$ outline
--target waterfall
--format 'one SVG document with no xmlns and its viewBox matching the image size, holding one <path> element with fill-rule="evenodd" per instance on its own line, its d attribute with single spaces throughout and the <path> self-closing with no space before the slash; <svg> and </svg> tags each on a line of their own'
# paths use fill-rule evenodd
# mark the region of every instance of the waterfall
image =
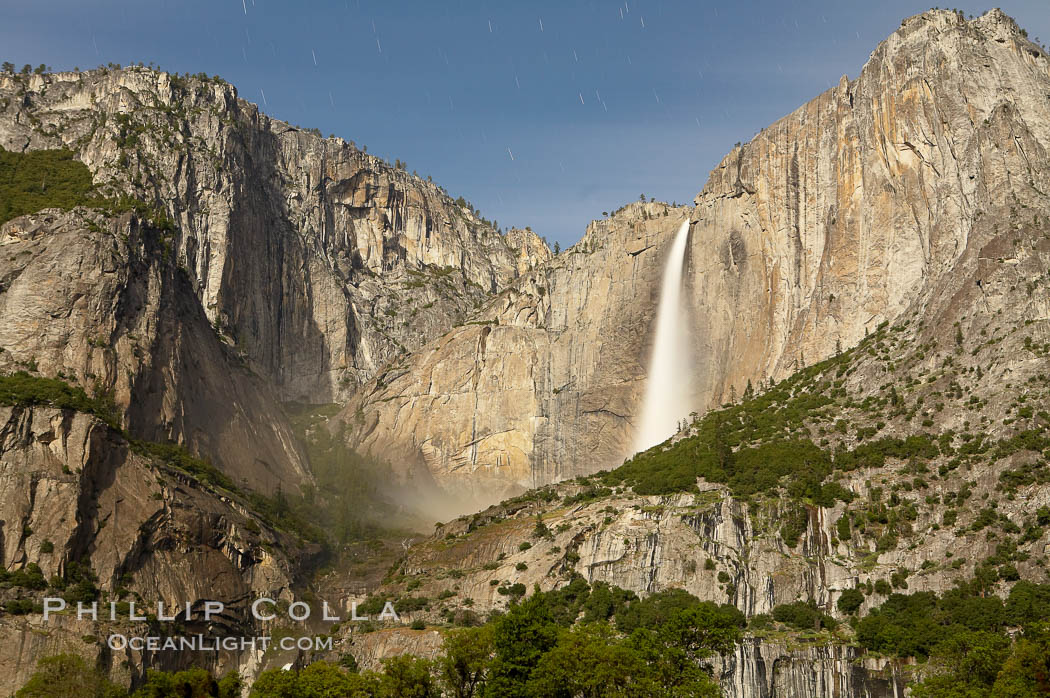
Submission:
<svg viewBox="0 0 1050 698">
<path fill-rule="evenodd" d="M 647 449 L 669 438 L 677 431 L 679 421 L 691 412 L 691 377 L 692 373 L 691 348 L 687 319 L 683 307 L 683 269 L 690 225 L 688 219 L 682 223 L 674 238 L 664 268 L 655 329 L 655 335 L 639 426 L 635 435 L 634 452 Z"/>
</svg>

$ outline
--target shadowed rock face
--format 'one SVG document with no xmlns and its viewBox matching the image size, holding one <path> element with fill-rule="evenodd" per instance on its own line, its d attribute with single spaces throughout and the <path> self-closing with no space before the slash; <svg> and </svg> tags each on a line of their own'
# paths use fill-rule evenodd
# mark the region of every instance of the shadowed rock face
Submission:
<svg viewBox="0 0 1050 698">
<path fill-rule="evenodd" d="M 39 564 L 46 578 L 61 574 L 72 561 L 87 563 L 98 577 L 98 587 L 114 596 L 118 587 L 131 586 L 154 613 L 159 600 L 169 609 L 204 600 L 221 600 L 229 606 L 216 625 L 234 634 L 251 632 L 247 605 L 257 596 L 291 600 L 291 585 L 300 561 L 281 551 L 296 549 L 289 537 L 276 533 L 233 501 L 168 468 L 160 467 L 131 452 L 125 439 L 92 416 L 50 408 L 0 408 L 0 565 L 18 570 L 30 561 Z M 39 658 L 64 651 L 91 656 L 117 680 L 143 677 L 146 665 L 172 669 L 181 666 L 188 657 L 112 652 L 105 649 L 105 638 L 110 631 L 145 634 L 147 628 L 78 621 L 74 615 L 52 617 L 46 624 L 39 615 L 16 617 L 5 615 L 0 625 L 0 691 L 11 693 L 29 679 Z M 236 653 L 205 654 L 204 661 L 217 671 L 239 668 L 251 672 L 259 657 Z M 84 642 L 87 635 L 98 638 L 92 645 Z"/>
<path fill-rule="evenodd" d="M 546 245 L 532 231 L 515 231 L 507 239 L 436 185 L 395 168 L 339 139 L 325 138 L 268 118 L 223 82 L 131 68 L 30 76 L 0 75 L 0 146 L 13 151 L 68 148 L 87 165 L 101 194 L 114 200 L 128 195 L 157 209 L 149 215 L 47 210 L 6 222 L 0 230 L 0 373 L 27 369 L 38 376 L 61 378 L 93 395 L 112 394 L 117 421 L 135 439 L 178 442 L 221 469 L 239 488 L 267 493 L 296 490 L 312 478 L 280 401 L 333 402 L 394 358 L 442 333 L 519 274 L 550 258 Z M 0 419 L 0 475 L 7 508 L 0 512 L 0 564 L 11 571 L 38 562 L 48 576 L 75 561 L 91 566 L 108 592 L 132 576 L 131 588 L 150 602 L 216 599 L 235 604 L 260 595 L 291 600 L 291 580 L 302 581 L 300 567 L 284 551 L 303 550 L 303 542 L 270 532 L 243 501 L 132 455 L 121 436 L 87 415 L 10 408 Z M 0 692 L 17 689 L 40 656 L 69 647 L 83 653 L 81 624 L 56 629 L 48 642 L 30 641 L 40 624 L 29 618 L 5 622 L 0 638 L 7 670 Z M 218 658 L 216 668 L 239 667 L 250 677 L 259 671 L 262 654 Z M 178 669 L 180 657 L 130 657 L 132 674 L 147 664 Z M 102 656 L 120 677 L 119 658 Z M 172 219 L 173 230 L 144 220 Z"/>
<path fill-rule="evenodd" d="M 157 205 L 179 225 L 172 250 L 187 272 L 207 318 L 228 333 L 256 371 L 271 381 L 281 399 L 316 403 L 333 401 L 395 357 L 442 333 L 490 293 L 503 289 L 519 270 L 543 257 L 545 245 L 510 248 L 502 237 L 467 208 L 456 205 L 439 186 L 394 167 L 338 138 L 325 138 L 260 114 L 256 105 L 238 99 L 234 88 L 223 81 L 181 77 L 146 69 L 131 68 L 25 77 L 0 74 L 0 145 L 10 150 L 68 147 L 92 170 L 96 182 L 114 195 L 128 194 Z"/>
<path fill-rule="evenodd" d="M 208 321 L 185 273 L 166 250 L 161 231 L 127 214 L 114 219 L 82 208 L 64 213 L 53 209 L 14 219 L 0 229 L 0 373 L 31 369 L 38 375 L 58 376 L 97 395 L 103 390 L 112 393 L 117 420 L 137 439 L 179 442 L 214 463 L 239 487 L 264 492 L 293 488 L 311 480 L 302 452 L 270 386 L 245 365 L 244 359 Z M 275 531 L 249 508 L 243 496 L 211 487 L 180 471 L 137 454 L 123 435 L 92 415 L 46 407 L 0 407 L 0 564 L 9 571 L 38 563 L 46 579 L 63 574 L 73 562 L 86 566 L 98 577 L 98 587 L 117 600 L 120 588 L 130 589 L 152 610 L 162 601 L 168 609 L 217 599 L 228 606 L 216 627 L 235 635 L 258 632 L 246 609 L 255 597 L 294 600 L 292 589 L 312 551 L 296 537 Z M 29 679 L 39 658 L 65 650 L 88 655 L 119 681 L 141 680 L 147 667 L 178 669 L 197 659 L 219 673 L 237 668 L 250 677 L 259 671 L 261 654 L 230 652 L 203 654 L 114 652 L 104 649 L 108 632 L 147 634 L 148 629 L 62 618 L 45 623 L 36 615 L 0 621 L 0 693 L 12 692 Z M 213 632 L 190 622 L 189 632 Z M 87 634 L 100 639 L 86 645 Z"/>
<path fill-rule="evenodd" d="M 303 455 L 270 386 L 250 371 L 234 349 L 223 342 L 206 318 L 185 275 L 165 252 L 157 231 L 127 215 L 116 221 L 78 210 L 66 213 L 52 210 L 14 220 L 0 227 L 0 347 L 0 371 L 10 372 L 34 365 L 43 376 L 64 376 L 90 390 L 110 390 L 127 428 L 139 439 L 181 442 L 216 464 L 236 482 L 264 492 L 295 487 L 310 479 Z"/>
<path fill-rule="evenodd" d="M 633 204 L 589 228 L 582 242 L 518 281 L 473 316 L 485 325 L 465 325 L 434 341 L 359 390 L 344 414 L 355 444 L 422 464 L 449 489 L 470 489 L 480 499 L 617 465 L 627 453 L 641 393 L 663 252 L 684 215 L 693 219 L 687 275 L 697 353 L 695 406 L 700 412 L 765 379 L 778 379 L 852 345 L 882 322 L 925 310 L 934 297 L 951 297 L 965 285 L 956 272 L 961 260 L 976 258 L 996 231 L 980 219 L 991 210 L 1007 211 L 1019 201 L 1045 215 L 1046 148 L 1050 145 L 1050 64 L 1039 48 L 1025 39 L 1013 21 L 997 10 L 969 22 L 950 11 L 932 11 L 909 19 L 876 49 L 856 80 L 841 83 L 732 151 L 713 172 L 691 210 Z"/>
<path fill-rule="evenodd" d="M 101 194 L 114 200 L 128 195 L 158 209 L 148 216 L 48 210 L 14 219 L 0 228 L 0 373 L 28 369 L 37 376 L 58 377 L 95 395 L 112 394 L 119 424 L 136 439 L 177 442 L 210 461 L 241 488 L 269 493 L 311 482 L 306 460 L 279 401 L 333 402 L 395 357 L 439 335 L 518 274 L 551 257 L 546 245 L 530 231 L 516 231 L 507 241 L 468 207 L 453 202 L 442 189 L 337 139 L 326 139 L 262 115 L 225 83 L 131 68 L 33 76 L 0 75 L 0 146 L 13 151 L 68 147 L 87 165 Z M 291 600 L 292 579 L 302 582 L 300 566 L 283 551 L 303 550 L 303 542 L 270 532 L 244 502 L 131 455 L 121 436 L 86 415 L 11 409 L 0 421 L 0 471 L 7 509 L 0 511 L 0 564 L 11 571 L 38 562 L 47 576 L 78 560 L 94 569 L 108 592 L 132 576 L 131 588 L 149 602 L 219 599 L 235 605 L 260 595 Z M 64 648 L 84 653 L 82 624 L 55 629 L 48 642 L 34 641 L 35 619 L 6 621 L 0 639 L 7 670 L 0 692 L 17 689 L 40 657 Z M 216 669 L 238 667 L 249 677 L 260 671 L 260 655 L 217 657 Z M 133 674 L 146 664 L 179 669 L 181 658 L 128 656 Z M 120 657 L 103 656 L 121 678 Z M 174 231 L 144 220 L 172 219 Z M 41 552 L 45 539 L 55 552 Z"/>
</svg>

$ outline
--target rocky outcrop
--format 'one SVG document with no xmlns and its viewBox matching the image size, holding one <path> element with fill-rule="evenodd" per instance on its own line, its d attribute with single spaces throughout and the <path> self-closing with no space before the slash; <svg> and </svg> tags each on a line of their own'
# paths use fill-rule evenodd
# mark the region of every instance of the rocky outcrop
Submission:
<svg viewBox="0 0 1050 698">
<path fill-rule="evenodd" d="M 98 639 L 98 624 L 89 619 L 79 620 L 73 615 L 54 615 L 44 622 L 42 615 L 25 616 L 5 616 L 0 619 L 0 690 L 11 696 L 33 675 L 38 659 L 64 653 L 70 653 L 82 656 L 93 666 L 104 668 L 113 682 L 128 685 L 136 672 L 136 664 L 123 664 L 123 657 L 114 657 Z M 141 661 L 141 656 L 128 656 L 127 659 Z"/>
<path fill-rule="evenodd" d="M 551 251 L 545 242 L 529 228 L 524 229 L 512 228 L 505 233 L 505 241 L 515 255 L 518 274 L 523 275 L 527 272 L 549 261 L 553 256 Z"/>
<path fill-rule="evenodd" d="M 177 223 L 172 252 L 185 268 L 206 316 L 233 339 L 254 370 L 271 380 L 282 399 L 316 403 L 334 401 L 395 357 L 441 334 L 491 292 L 501 290 L 516 275 L 519 262 L 502 237 L 468 207 L 455 204 L 437 185 L 388 164 L 339 138 L 330 138 L 269 118 L 218 78 L 180 76 L 132 66 L 125 69 L 25 76 L 0 74 L 0 146 L 10 150 L 68 147 L 90 168 L 103 191 L 154 203 Z"/>
<path fill-rule="evenodd" d="M 347 633 L 337 649 L 346 648 L 353 656 L 362 670 L 382 671 L 382 661 L 403 654 L 408 654 L 420 657 L 435 657 L 441 653 L 444 638 L 441 632 L 434 630 L 416 630 L 402 627 L 386 629 L 365 633 Z"/>
<path fill-rule="evenodd" d="M 1005 596 L 1015 580 L 1047 583 L 1050 533 L 1043 523 L 1050 504 L 1044 453 L 1050 393 L 1046 371 L 1050 330 L 1050 244 L 1035 196 L 979 217 L 971 233 L 978 244 L 956 263 L 954 280 L 927 299 L 922 314 L 876 329 L 853 350 L 811 368 L 774 388 L 800 397 L 801 405 L 777 399 L 758 412 L 753 402 L 712 415 L 710 419 L 768 420 L 767 427 L 783 420 L 783 432 L 767 429 L 758 442 L 800 439 L 835 456 L 832 479 L 853 501 L 821 506 L 791 493 L 793 477 L 782 478 L 780 487 L 738 498 L 727 487 L 699 480 L 697 492 L 640 496 L 613 476 L 596 476 L 535 490 L 474 515 L 439 526 L 432 538 L 410 549 L 383 593 L 396 598 L 409 592 L 433 600 L 428 620 L 505 608 L 518 590 L 560 588 L 576 575 L 630 589 L 641 595 L 679 587 L 705 600 L 733 604 L 751 618 L 798 600 L 813 602 L 824 612 L 846 620 L 838 602 L 846 590 L 863 589 L 862 615 L 885 601 L 888 593 L 946 592 L 961 582 L 991 575 L 993 592 Z M 749 637 L 717 669 L 726 696 L 898 696 L 917 674 L 906 662 L 861 653 L 845 622 L 835 631 L 792 633 L 781 626 L 752 623 Z M 911 437 L 938 447 L 894 453 L 891 443 Z M 852 461 L 839 455 L 886 449 L 885 461 Z M 703 426 L 693 425 L 674 440 L 695 438 Z M 648 461 L 655 472 L 676 463 Z M 677 465 L 688 466 L 692 454 L 686 450 Z M 737 486 L 753 485 L 742 475 Z"/>
<path fill-rule="evenodd" d="M 695 406 L 700 413 L 769 378 L 778 379 L 854 344 L 881 323 L 922 312 L 934 295 L 949 298 L 962 288 L 955 273 L 963 258 L 977 258 L 996 231 L 981 216 L 1029 206 L 1038 218 L 1050 212 L 1044 195 L 1050 132 L 1050 61 L 1006 16 L 995 10 L 970 22 L 950 11 L 931 11 L 909 19 L 874 52 L 857 79 L 841 83 L 736 148 L 716 168 L 690 210 L 635 204 L 590 227 L 582 241 L 547 267 L 527 275 L 473 316 L 478 324 L 456 329 L 413 354 L 399 369 L 361 388 L 343 418 L 358 424 L 353 443 L 423 463 L 446 488 L 469 488 L 490 501 L 511 491 L 616 466 L 627 453 L 645 371 L 661 255 L 684 215 L 692 218 L 687 277 L 695 342 Z"/>
<path fill-rule="evenodd" d="M 132 69 L 24 76 L 0 73 L 0 146 L 15 151 L 68 147 L 90 169 L 100 198 L 97 209 L 43 210 L 0 226 L 0 372 L 60 379 L 113 409 L 109 427 L 91 416 L 9 407 L 0 436 L 6 510 L 0 512 L 2 563 L 9 571 L 38 563 L 46 575 L 61 574 L 75 561 L 97 572 L 103 594 L 180 602 L 219 598 L 233 605 L 235 613 L 208 634 L 251 630 L 242 605 L 258 595 L 291 600 L 312 547 L 272 529 L 253 512 L 249 492 L 295 491 L 313 478 L 280 401 L 331 402 L 408 350 L 436 337 L 520 273 L 549 259 L 550 251 L 529 231 L 514 234 L 515 249 L 469 206 L 453 202 L 441 188 L 346 143 L 270 119 L 221 80 Z M 203 484 L 179 468 L 158 465 L 139 453 L 141 441 L 180 443 L 227 475 L 235 492 Z M 53 642 L 28 642 L 37 629 L 30 618 L 3 638 L 20 647 L 0 692 L 18 687 L 42 653 L 71 645 L 57 627 Z M 126 659 L 133 680 L 147 667 L 180 668 L 193 656 L 175 653 L 119 658 L 83 641 L 79 652 L 110 668 Z M 215 654 L 208 669 L 240 668 L 250 678 L 275 658 L 258 652 Z"/>
<path fill-rule="evenodd" d="M 951 279 L 923 298 L 921 308 L 874 330 L 854 348 L 768 388 L 776 398 L 764 396 L 721 411 L 681 432 L 673 441 L 697 438 L 696 447 L 662 461 L 647 455 L 651 474 L 688 468 L 703 457 L 711 428 L 723 423 L 755 424 L 755 433 L 739 449 L 798 440 L 822 452 L 841 497 L 821 506 L 792 489 L 799 472 L 779 480 L 780 487 L 755 487 L 755 482 L 796 456 L 771 450 L 757 473 L 735 469 L 725 476 L 733 487 L 699 480 L 696 492 L 685 482 L 676 494 L 640 495 L 614 473 L 548 486 L 439 526 L 432 538 L 410 549 L 382 593 L 395 598 L 410 593 L 432 599 L 429 621 L 505 608 L 518 591 L 559 589 L 577 575 L 646 594 L 677 588 L 709 601 L 733 604 L 751 619 L 798 600 L 813 602 L 824 612 L 846 621 L 838 602 L 846 590 L 862 589 L 861 615 L 882 604 L 890 593 L 946 592 L 962 581 L 991 576 L 993 592 L 1005 596 L 1016 580 L 1047 583 L 1050 533 L 1043 524 L 1050 501 L 1044 454 L 1050 399 L 1046 367 L 1050 348 L 1050 240 L 1046 233 L 1049 162 L 1041 158 L 1032 173 L 1032 188 L 987 209 L 970 228 L 971 247 L 956 261 Z M 793 634 L 774 624 L 765 632 L 760 621 L 719 671 L 727 696 L 896 696 L 915 676 L 900 664 L 857 652 L 855 638 L 844 622 L 835 632 Z M 919 446 L 897 450 L 912 438 Z"/>
<path fill-rule="evenodd" d="M 9 221 L 0 230 L 0 372 L 30 369 L 46 376 L 60 376 L 97 394 L 111 395 L 126 427 L 139 439 L 182 442 L 217 465 L 237 483 L 268 492 L 282 486 L 292 490 L 310 478 L 301 450 L 271 388 L 245 365 L 244 357 L 228 344 L 227 334 L 215 331 L 197 302 L 191 281 L 167 251 L 170 244 L 161 231 L 129 214 L 115 220 L 81 209 L 65 213 L 53 210 Z"/>
<path fill-rule="evenodd" d="M 841 616 L 836 604 L 841 592 L 891 577 L 896 570 L 907 569 L 909 589 L 942 592 L 953 587 L 957 579 L 971 577 L 975 566 L 998 551 L 995 537 L 967 536 L 967 554 L 951 565 L 962 532 L 942 524 L 943 510 L 919 505 L 908 546 L 877 550 L 875 541 L 839 540 L 835 527 L 847 507 L 806 507 L 804 529 L 797 540 L 785 541 L 781 525 L 800 505 L 786 497 L 745 505 L 719 486 L 695 494 L 640 496 L 627 493 L 600 497 L 588 503 L 560 507 L 557 502 L 581 490 L 569 484 L 549 498 L 539 496 L 529 503 L 503 504 L 476 515 L 461 518 L 439 527 L 432 539 L 413 548 L 402 563 L 402 573 L 424 582 L 414 593 L 434 599 L 454 593 L 453 605 L 471 599 L 467 606 L 479 612 L 505 608 L 511 599 L 494 580 L 549 590 L 561 586 L 575 573 L 590 582 L 603 581 L 643 595 L 674 588 L 686 590 L 702 600 L 733 604 L 749 617 L 771 612 L 775 606 L 810 598 L 829 614 Z M 1024 522 L 1041 507 L 1050 505 L 1050 493 L 1041 487 L 1017 499 L 999 504 L 998 511 L 1010 521 Z M 1047 552 L 1050 538 L 1042 536 L 1025 544 L 1032 558 L 1017 565 L 1023 579 L 1039 580 L 1047 577 L 1040 561 Z M 859 494 L 873 478 L 885 479 L 888 488 L 908 480 L 901 474 L 890 480 L 888 471 L 863 470 L 841 483 Z M 973 496 L 978 500 L 995 493 L 998 474 L 1010 464 L 1004 462 L 983 474 Z M 948 481 L 932 485 L 924 496 L 949 499 L 959 483 Z M 537 515 L 552 533 L 546 537 L 535 534 Z M 869 598 L 864 608 L 882 603 L 877 594 Z"/>
<path fill-rule="evenodd" d="M 722 660 L 716 671 L 724 698 L 790 698 L 805 697 L 854 698 L 896 698 L 904 694 L 906 681 L 892 661 L 862 658 L 855 647 L 835 644 L 788 647 L 782 642 L 748 639 L 736 648 L 732 655 Z"/>
<path fill-rule="evenodd" d="M 97 577 L 98 589 L 110 599 L 134 600 L 153 610 L 159 600 L 169 609 L 191 603 L 198 611 L 204 600 L 219 600 L 230 608 L 209 630 L 215 634 L 251 628 L 246 605 L 257 596 L 292 600 L 291 583 L 309 552 L 248 511 L 235 494 L 220 492 L 184 472 L 138 455 L 121 435 L 91 415 L 52 408 L 0 407 L 0 562 L 9 572 L 36 563 L 47 579 L 66 574 L 73 563 L 87 566 Z M 64 650 L 84 654 L 112 670 L 115 680 L 142 676 L 145 666 L 173 669 L 188 656 L 121 655 L 104 647 L 109 631 L 145 633 L 146 629 L 100 625 L 65 614 L 45 621 L 38 615 L 21 618 L 5 615 L 0 626 L 4 672 L 0 680 L 0 692 L 11 693 L 26 681 L 40 657 Z M 256 658 L 247 653 L 225 653 L 206 657 L 210 667 L 218 671 L 253 665 Z M 61 596 L 62 589 L 18 592 L 38 602 L 43 596 Z M 297 558 L 281 551 L 298 549 Z"/>
</svg>

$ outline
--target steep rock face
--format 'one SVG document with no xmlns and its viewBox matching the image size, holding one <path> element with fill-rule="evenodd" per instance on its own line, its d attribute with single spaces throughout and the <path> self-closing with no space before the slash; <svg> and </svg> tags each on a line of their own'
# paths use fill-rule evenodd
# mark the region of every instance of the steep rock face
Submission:
<svg viewBox="0 0 1050 698">
<path fill-rule="evenodd" d="M 518 262 L 502 237 L 468 208 L 457 205 L 436 185 L 389 165 L 339 138 L 324 138 L 263 115 L 255 105 L 238 99 L 234 88 L 218 79 L 186 78 L 140 68 L 28 76 L 0 75 L 0 145 L 10 150 L 69 147 L 86 163 L 106 191 L 154 202 L 178 224 L 174 253 L 187 270 L 209 319 L 229 333 L 256 370 L 273 381 L 281 398 L 316 403 L 333 401 L 396 356 L 438 335 L 489 293 L 502 289 L 517 272 Z"/>
<path fill-rule="evenodd" d="M 1050 532 L 1043 523 L 1050 501 L 1045 454 L 1050 396 L 1047 362 L 1050 355 L 1050 199 L 1050 159 L 1036 141 L 1025 140 L 1003 156 L 1003 172 L 1025 167 L 1020 150 L 1027 152 L 1031 178 L 974 218 L 968 247 L 955 264 L 951 281 L 940 284 L 893 324 L 879 326 L 853 349 L 769 388 L 758 386 L 759 397 L 708 416 L 673 438 L 692 447 L 665 459 L 642 455 L 652 477 L 643 483 L 670 494 L 640 495 L 616 473 L 546 487 L 439 526 L 432 538 L 410 549 L 383 593 L 395 598 L 410 593 L 438 601 L 429 618 L 506 608 L 516 583 L 545 590 L 562 587 L 575 575 L 620 586 L 642 595 L 678 587 L 708 601 L 733 604 L 750 618 L 798 600 L 811 601 L 824 612 L 846 620 L 838 602 L 846 590 L 863 590 L 862 614 L 883 603 L 892 591 L 945 593 L 961 581 L 991 577 L 988 591 L 1005 597 L 1014 581 L 1048 582 Z M 846 625 L 784 645 L 781 626 L 768 634 L 756 629 L 720 672 L 726 694 L 742 696 L 899 695 L 904 682 L 897 664 L 855 651 L 856 639 Z M 700 480 L 669 486 L 676 468 L 685 473 L 704 460 L 706 439 L 718 428 L 740 442 L 723 478 L 730 486 Z M 823 503 L 793 487 L 804 467 L 765 487 L 759 482 L 793 460 L 826 471 L 841 493 Z M 822 458 L 773 449 L 758 457 L 754 448 L 792 443 L 812 447 Z M 989 130 L 1007 129 L 1012 122 L 1000 115 L 989 120 Z M 754 473 L 742 466 L 745 448 L 758 466 Z M 989 152 L 1005 139 L 987 139 Z"/>
<path fill-rule="evenodd" d="M 1013 196 L 1027 197 L 1043 151 L 1050 143 L 1050 62 L 1038 47 L 1026 40 L 1012 20 L 996 10 L 969 22 L 952 11 L 932 11 L 911 18 L 875 50 L 856 81 L 846 80 L 734 150 L 718 166 L 696 201 L 691 282 L 697 308 L 694 316 L 700 346 L 698 371 L 707 405 L 735 388 L 739 394 L 748 378 L 781 377 L 855 343 L 878 324 L 919 308 L 928 296 L 951 282 L 954 269 L 966 251 L 975 251 L 972 230 L 979 215 Z"/>
<path fill-rule="evenodd" d="M 816 643 L 790 645 L 784 641 L 748 637 L 724 658 L 715 658 L 712 668 L 725 698 L 897 698 L 904 695 L 908 676 L 894 660 L 866 657 L 856 647 L 840 644 L 827 645 Z M 405 653 L 432 659 L 442 655 L 441 634 L 435 631 L 392 628 L 361 634 L 344 634 L 336 640 L 335 650 L 329 659 L 335 662 L 343 651 L 353 654 L 362 670 L 380 670 L 382 660 Z"/>
<path fill-rule="evenodd" d="M 855 647 L 837 645 L 790 648 L 781 643 L 757 640 L 748 640 L 738 646 L 733 655 L 721 662 L 718 675 L 724 698 L 789 698 L 806 697 L 855 698 L 897 698 L 905 693 L 905 681 L 890 661 L 861 660 Z"/>
<path fill-rule="evenodd" d="M 609 220 L 592 223 L 581 243 L 527 274 L 476 313 L 473 321 L 456 329 L 380 375 L 346 406 L 341 418 L 353 428 L 348 432 L 356 448 L 392 455 L 393 462 L 422 464 L 449 491 L 471 494 L 481 503 L 530 487 L 568 477 L 598 463 L 614 463 L 627 452 L 631 415 L 640 390 L 641 362 L 651 312 L 659 286 L 660 244 L 685 218 L 689 209 L 651 203 L 630 205 Z M 476 503 L 465 503 L 463 509 L 476 508 Z"/>
<path fill-rule="evenodd" d="M 354 657 L 362 670 L 382 671 L 382 661 L 403 654 L 409 654 L 421 657 L 435 657 L 440 655 L 444 638 L 440 632 L 435 630 L 414 630 L 406 628 L 392 628 L 353 636 L 353 641 L 345 642 L 346 647 Z"/>
<path fill-rule="evenodd" d="M 0 145 L 11 150 L 68 147 L 90 168 L 101 194 L 113 200 L 126 196 L 155 204 L 148 214 L 115 214 L 108 203 L 99 210 L 45 211 L 11 220 L 0 229 L 0 372 L 26 371 L 82 387 L 92 396 L 112 396 L 117 420 L 135 439 L 179 442 L 216 465 L 242 490 L 293 490 L 310 480 L 305 458 L 278 400 L 330 401 L 407 349 L 437 335 L 524 269 L 537 265 L 550 251 L 531 233 L 518 235 L 515 250 L 468 206 L 457 205 L 439 188 L 338 140 L 322 138 L 268 118 L 219 81 L 130 69 L 25 77 L 0 74 Z M 301 583 L 303 542 L 275 531 L 253 513 L 244 496 L 202 485 L 189 475 L 133 454 L 121 435 L 86 416 L 12 407 L 2 417 L 5 510 L 0 511 L 0 563 L 12 570 L 39 563 L 45 574 L 62 573 L 72 561 L 91 565 L 104 593 L 119 596 L 125 586 L 149 603 L 224 599 L 234 614 L 204 632 L 242 634 L 251 628 L 242 605 L 260 595 L 292 601 L 292 579 Z M 121 677 L 140 677 L 145 667 L 182 668 L 192 655 L 172 653 L 120 658 L 57 628 L 47 643 L 32 640 L 41 631 L 34 618 L 8 625 L 9 671 L 0 692 L 20 686 L 41 654 L 80 641 L 80 651 Z M 233 652 L 211 656 L 209 668 L 255 674 L 274 657 Z M 79 452 L 65 441 L 84 441 Z M 46 471 L 62 471 L 58 484 Z"/>
<path fill-rule="evenodd" d="M 990 238 L 973 234 L 982 214 L 1022 200 L 1047 211 L 1033 184 L 1046 173 L 1045 152 L 1050 140 L 1050 61 L 998 10 L 968 22 L 954 12 L 932 11 L 912 18 L 875 50 L 856 81 L 846 80 L 731 152 L 715 170 L 692 208 L 687 280 L 691 322 L 696 339 L 694 405 L 701 412 L 768 378 L 778 379 L 852 345 L 884 321 L 922 311 L 933 296 L 952 297 L 961 287 L 953 273 L 965 255 L 975 259 Z M 446 486 L 474 488 L 481 498 L 617 465 L 629 448 L 655 308 L 662 253 L 685 211 L 638 224 L 646 208 L 633 205 L 604 222 L 594 223 L 582 241 L 539 273 L 527 275 L 473 317 L 487 325 L 458 329 L 414 354 L 396 374 L 362 387 L 348 411 L 361 427 L 351 436 L 359 445 L 392 451 L 424 463 Z"/>
<path fill-rule="evenodd" d="M 91 391 L 110 391 L 127 427 L 137 438 L 184 443 L 222 468 L 238 484 L 249 483 L 254 490 L 271 491 L 282 485 L 292 489 L 309 479 L 304 458 L 274 394 L 219 337 L 198 305 L 190 282 L 165 251 L 162 233 L 128 214 L 116 220 L 80 209 L 65 213 L 51 210 L 9 221 L 0 230 L 0 372 L 32 369 L 48 376 L 64 376 Z"/>
<path fill-rule="evenodd" d="M 128 588 L 149 609 L 161 601 L 170 609 L 209 600 L 221 600 L 230 607 L 212 632 L 245 630 L 247 600 L 259 596 L 291 600 L 291 581 L 300 562 L 278 551 L 296 548 L 287 535 L 274 531 L 229 495 L 220 494 L 190 476 L 132 453 L 126 440 L 92 415 L 51 408 L 0 407 L 0 563 L 8 570 L 24 569 L 28 563 L 38 564 L 46 578 L 64 573 L 72 562 L 86 564 L 98 577 L 98 589 L 116 599 Z M 144 666 L 179 667 L 180 656 L 128 656 L 105 650 L 104 637 L 113 629 L 67 615 L 44 622 L 39 615 L 23 620 L 5 616 L 0 637 L 5 671 L 0 678 L 0 692 L 11 693 L 27 681 L 40 657 L 59 651 L 76 651 L 109 666 L 115 679 L 144 674 Z M 225 653 L 206 658 L 216 670 L 253 666 L 257 659 L 245 653 Z M 60 590 L 28 593 L 30 598 L 60 595 Z M 102 638 L 94 645 L 83 642 L 85 634 Z M 131 660 L 130 667 L 121 665 L 121 659 Z"/>
<path fill-rule="evenodd" d="M 9 695 L 19 689 L 32 675 L 40 658 L 63 653 L 77 654 L 94 666 L 106 671 L 111 680 L 119 684 L 127 685 L 138 673 L 142 658 L 140 653 L 129 652 L 125 654 L 110 652 L 105 645 L 105 636 L 99 637 L 99 625 L 88 618 L 81 620 L 71 615 L 53 615 L 45 622 L 42 615 L 24 616 L 4 616 L 0 621 L 0 689 Z M 129 632 L 126 625 L 117 632 Z M 96 638 L 88 643 L 88 637 Z"/>
</svg>

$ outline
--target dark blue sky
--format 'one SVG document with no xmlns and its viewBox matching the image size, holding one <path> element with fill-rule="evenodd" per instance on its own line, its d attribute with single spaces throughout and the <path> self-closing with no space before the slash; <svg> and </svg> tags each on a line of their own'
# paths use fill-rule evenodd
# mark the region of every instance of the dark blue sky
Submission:
<svg viewBox="0 0 1050 698">
<path fill-rule="evenodd" d="M 768 0 L 717 2 L 674 0 L 536 0 L 529 2 L 350 0 L 288 2 L 275 0 L 0 1 L 0 60 L 65 68 L 150 61 L 169 71 L 218 73 L 273 116 L 347 138 L 392 161 L 396 158 L 470 201 L 503 226 L 528 224 L 552 241 L 570 244 L 582 235 L 586 222 L 643 194 L 671 201 L 691 201 L 726 150 L 837 82 L 842 73 L 854 78 L 875 45 L 898 27 L 902 18 L 930 8 L 920 1 Z M 1050 8 L 1046 0 L 1008 0 L 1002 7 L 1033 35 L 1050 41 Z M 966 14 L 984 12 L 988 6 L 962 2 Z"/>
</svg>

